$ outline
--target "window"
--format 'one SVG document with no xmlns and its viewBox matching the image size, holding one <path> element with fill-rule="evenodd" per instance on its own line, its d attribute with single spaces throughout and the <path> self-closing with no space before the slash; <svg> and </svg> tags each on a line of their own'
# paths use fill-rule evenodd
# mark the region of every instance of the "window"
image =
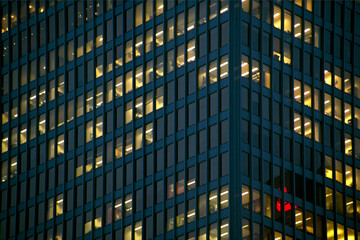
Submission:
<svg viewBox="0 0 360 240">
<path fill-rule="evenodd" d="M 281 18 L 282 20 L 281 13 L 281 8 L 275 5 L 274 6 L 274 16 L 273 14 L 274 27 L 275 27 L 281 30 L 281 22 L 282 24 Z"/>
</svg>

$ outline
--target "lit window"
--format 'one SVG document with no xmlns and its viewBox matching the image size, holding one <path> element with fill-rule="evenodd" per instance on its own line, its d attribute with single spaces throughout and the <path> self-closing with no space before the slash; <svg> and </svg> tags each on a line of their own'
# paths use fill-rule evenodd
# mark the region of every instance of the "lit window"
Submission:
<svg viewBox="0 0 360 240">
<path fill-rule="evenodd" d="M 142 35 L 140 35 L 136 37 L 135 42 L 135 58 L 140 57 L 142 55 L 143 51 L 143 44 Z"/>
<path fill-rule="evenodd" d="M 229 192 L 228 185 L 224 186 L 222 186 L 220 190 L 220 208 L 221 210 L 227 208 L 229 205 Z"/>
<path fill-rule="evenodd" d="M 145 144 L 148 145 L 152 143 L 153 141 L 153 125 L 154 124 L 150 123 L 146 125 L 145 132 Z"/>
<path fill-rule="evenodd" d="M 163 0 L 156 0 L 156 7 L 155 5 L 156 9 L 155 10 L 156 16 L 158 16 L 163 13 L 163 7 L 164 9 Z"/>
<path fill-rule="evenodd" d="M 111 80 L 112 81 L 108 81 L 106 84 L 106 103 L 108 103 L 112 101 L 113 99 L 113 81 Z"/>
<path fill-rule="evenodd" d="M 96 88 L 96 101 L 95 99 L 96 108 L 98 108 L 102 106 L 103 104 L 103 87 L 102 85 Z"/>
<path fill-rule="evenodd" d="M 304 105 L 309 106 L 307 107 L 312 107 L 312 103 L 311 96 L 312 98 L 311 90 L 311 86 L 310 86 L 306 84 L 304 84 Z"/>
<path fill-rule="evenodd" d="M 18 137 L 17 135 L 18 131 L 17 127 L 13 128 L 11 130 L 11 136 L 10 140 L 11 146 L 12 149 L 17 147 L 18 145 Z"/>
<path fill-rule="evenodd" d="M 122 137 L 117 137 L 119 138 L 116 138 L 115 155 L 116 160 L 117 159 L 121 157 L 122 157 Z"/>
<path fill-rule="evenodd" d="M 151 113 L 153 110 L 153 96 L 152 92 L 150 92 L 146 94 L 146 100 L 145 113 L 146 115 Z"/>
<path fill-rule="evenodd" d="M 305 137 L 312 138 L 312 127 L 311 120 L 305 117 L 304 118 L 304 133 Z"/>
<path fill-rule="evenodd" d="M 137 27 L 141 25 L 143 20 L 142 15 L 143 17 L 142 10 L 142 6 L 143 6 L 141 2 L 140 4 L 136 5 L 135 10 L 135 27 Z"/>
<path fill-rule="evenodd" d="M 145 53 L 147 53 L 153 50 L 153 30 L 151 29 L 147 31 L 146 30 L 145 39 Z"/>
<path fill-rule="evenodd" d="M 18 169 L 17 162 L 17 156 L 13 157 L 12 157 L 10 161 L 10 175 L 9 177 L 11 178 L 16 177 L 17 173 L 17 167 Z"/>
<path fill-rule="evenodd" d="M 222 56 L 220 60 L 220 79 L 226 78 L 228 75 L 228 70 L 229 66 L 228 61 L 228 55 L 224 55 L 226 56 Z"/>
<path fill-rule="evenodd" d="M 87 113 L 93 110 L 93 93 L 94 92 L 90 91 L 86 93 L 86 113 Z"/>
<path fill-rule="evenodd" d="M 220 14 L 223 14 L 227 12 L 228 10 L 228 0 L 220 0 Z"/>
<path fill-rule="evenodd" d="M 353 175 L 352 166 L 348 165 L 346 165 L 345 170 L 345 174 L 346 186 L 351 187 L 353 186 Z"/>
<path fill-rule="evenodd" d="M 167 52 L 167 73 L 169 73 L 173 71 L 174 69 L 174 51 L 173 49 Z"/>
<path fill-rule="evenodd" d="M 53 198 L 50 198 L 49 200 L 48 198 L 47 205 L 46 220 L 49 220 L 53 218 L 53 213 L 54 215 L 53 211 L 54 211 L 53 207 L 54 209 L 53 203 L 54 205 L 53 200 Z"/>
<path fill-rule="evenodd" d="M 256 83 L 260 83 L 260 70 L 259 61 L 253 59 L 252 64 L 252 80 Z"/>
<path fill-rule="evenodd" d="M 300 17 L 296 15 L 295 14 L 294 25 L 294 36 L 297 38 L 301 39 L 302 31 L 302 21 L 301 17 Z"/>
<path fill-rule="evenodd" d="M 121 219 L 122 217 L 122 199 L 120 198 L 118 199 L 116 199 L 114 205 L 114 221 L 117 221 Z"/>
<path fill-rule="evenodd" d="M 132 213 L 132 197 L 130 194 L 126 196 L 125 199 L 125 217 L 128 216 L 130 216 Z"/>
<path fill-rule="evenodd" d="M 349 72 L 345 71 L 344 82 L 344 89 L 345 93 L 352 94 L 352 83 L 351 74 Z"/>
<path fill-rule="evenodd" d="M 338 121 L 342 121 L 342 100 L 338 98 L 335 97 L 335 103 L 334 107 L 335 113 L 335 119 L 340 120 Z"/>
<path fill-rule="evenodd" d="M 301 121 L 302 123 L 301 119 L 301 115 L 300 115 L 296 113 L 294 113 L 294 131 L 299 134 L 301 134 L 301 130 L 302 126 Z"/>
<path fill-rule="evenodd" d="M 155 35 L 156 41 L 156 47 L 159 47 L 163 45 L 163 34 L 164 36 L 163 28 L 163 24 L 159 24 L 161 25 L 156 26 L 156 31 Z"/>
<path fill-rule="evenodd" d="M 340 68 L 339 67 L 335 67 L 334 81 L 334 85 L 337 89 L 341 90 L 342 88 L 342 78 L 341 76 L 342 72 Z"/>
<path fill-rule="evenodd" d="M 282 20 L 281 13 L 281 8 L 275 5 L 274 6 L 274 13 L 273 17 L 274 23 L 274 27 L 279 28 L 277 29 L 281 29 L 281 22 L 282 24 L 281 18 Z"/>
<path fill-rule="evenodd" d="M 153 61 L 151 61 L 153 60 L 149 61 L 146 63 L 145 82 L 147 84 L 153 81 L 154 80 L 153 69 Z"/>
<path fill-rule="evenodd" d="M 123 65 L 123 61 L 122 57 L 123 55 L 122 51 L 123 51 L 122 45 L 120 45 L 116 47 L 116 53 L 115 64 L 115 68 L 118 68 L 122 66 Z"/>
<path fill-rule="evenodd" d="M 183 44 L 177 47 L 177 68 L 179 68 L 183 66 L 184 64 L 184 44 Z"/>
<path fill-rule="evenodd" d="M 344 107 L 344 119 L 345 123 L 351 125 L 352 123 L 352 116 L 351 105 L 345 102 Z"/>
<path fill-rule="evenodd" d="M 145 22 L 146 22 L 152 19 L 153 17 L 153 12 L 154 14 L 153 7 L 153 0 L 146 0 L 145 5 Z"/>
<path fill-rule="evenodd" d="M 217 16 L 217 0 L 211 0 L 207 3 L 209 3 L 209 20 L 211 20 Z"/>
<path fill-rule="evenodd" d="M 188 9 L 187 18 L 187 31 L 190 31 L 194 29 L 195 27 L 195 7 L 191 7 L 193 8 Z"/>
<path fill-rule="evenodd" d="M 4 124 L 8 122 L 9 120 L 9 105 L 8 103 L 4 103 L 3 105 L 2 114 L 2 124 Z"/>
<path fill-rule="evenodd" d="M 332 116 L 332 99 L 330 94 L 324 93 L 324 111 L 325 115 Z"/>
<path fill-rule="evenodd" d="M 125 124 L 127 124 L 131 122 L 132 120 L 132 101 L 131 101 L 127 103 L 126 102 L 125 109 Z"/>
<path fill-rule="evenodd" d="M 137 129 L 136 128 L 135 135 L 135 151 L 141 149 L 143 146 L 143 134 L 142 127 Z"/>
<path fill-rule="evenodd" d="M 253 8 L 252 10 L 253 16 L 259 19 L 260 19 L 261 15 L 261 1 L 259 0 L 253 0 L 252 8 Z"/>
<path fill-rule="evenodd" d="M 178 14 L 176 19 L 177 21 L 176 35 L 178 36 L 182 36 L 180 35 L 184 34 L 185 27 L 184 18 L 184 12 L 183 12 L 179 14 Z"/>
<path fill-rule="evenodd" d="M 241 1 L 242 3 L 242 10 L 247 13 L 251 12 L 250 11 L 250 0 L 243 0 Z"/>
<path fill-rule="evenodd" d="M 134 240 L 142 240 L 142 223 L 143 222 L 139 221 L 135 223 L 134 230 Z"/>
<path fill-rule="evenodd" d="M 39 89 L 39 107 L 45 104 L 46 102 L 46 91 L 45 84 L 44 84 L 40 86 Z M 33 95 L 30 96 L 30 101 L 32 101 L 31 97 L 33 97 Z M 36 94 L 35 97 L 36 99 Z M 31 110 L 31 107 L 30 108 Z"/>
<path fill-rule="evenodd" d="M 166 37 L 166 41 L 168 42 L 172 40 L 173 40 L 174 36 L 174 18 L 171 18 L 167 20 L 167 26 Z"/>
<path fill-rule="evenodd" d="M 22 94 L 24 95 L 21 95 L 20 100 L 20 115 L 22 115 L 26 113 L 27 111 L 27 98 L 26 94 Z M 33 108 L 34 109 L 36 105 L 36 94 L 34 89 L 33 91 L 32 89 L 31 94 L 35 94 L 35 101 L 33 101 L 33 106 L 32 106 Z M 29 106 L 30 108 L 31 106 L 31 105 Z"/>
<path fill-rule="evenodd" d="M 352 138 L 350 134 L 346 133 L 345 134 L 345 154 L 349 156 L 352 156 Z"/>
<path fill-rule="evenodd" d="M 262 75 L 263 79 L 263 84 L 262 82 L 263 86 L 264 86 L 269 89 L 271 88 L 271 71 L 269 66 L 265 65 L 263 65 L 263 71 Z"/>
<path fill-rule="evenodd" d="M 285 42 L 284 43 L 284 58 L 283 60 L 285 64 L 289 64 L 290 66 L 291 62 L 291 47 L 289 43 Z"/>
<path fill-rule="evenodd" d="M 132 44 L 132 40 L 130 40 L 126 42 L 125 45 L 125 63 L 127 63 L 133 60 L 133 55 Z"/>
<path fill-rule="evenodd" d="M 291 12 L 287 10 L 284 10 L 284 31 L 290 34 L 291 34 L 292 30 L 292 19 Z"/>
<path fill-rule="evenodd" d="M 103 134 L 103 118 L 104 117 L 100 116 L 96 118 L 96 138 L 101 137 Z"/>
<path fill-rule="evenodd" d="M 203 66 L 198 69 L 198 89 L 202 89 L 202 88 L 206 87 L 206 66 Z"/>
<path fill-rule="evenodd" d="M 217 199 L 218 201 L 217 194 L 217 190 L 212 190 L 214 191 L 210 191 L 209 196 L 209 214 L 213 214 L 213 213 L 217 212 L 218 208 Z"/>
<path fill-rule="evenodd" d="M 136 98 L 135 103 L 135 119 L 139 119 L 143 117 L 143 99 L 141 95 L 140 97 Z"/>
<path fill-rule="evenodd" d="M 98 168 L 102 166 L 103 162 L 103 149 L 101 144 L 100 146 L 96 148 L 96 155 L 95 164 L 95 168 Z M 98 130 L 99 129 L 95 130 L 98 131 Z"/>
<path fill-rule="evenodd" d="M 243 185 L 242 188 L 242 207 L 247 208 L 245 209 L 250 209 L 250 196 L 249 187 L 245 185 Z"/>
<path fill-rule="evenodd" d="M 161 55 L 157 57 L 156 60 L 156 78 L 158 78 L 162 77 L 164 72 L 163 71 L 163 65 L 164 67 L 163 60 L 163 55 Z"/>
<path fill-rule="evenodd" d="M 86 143 L 90 142 L 93 138 L 93 123 L 94 122 L 90 121 L 86 123 Z"/>
<path fill-rule="evenodd" d="M 312 26 L 311 22 L 305 20 L 304 38 L 305 42 L 311 44 L 312 44 Z"/>
<path fill-rule="evenodd" d="M 46 124 L 44 123 L 46 123 L 45 114 L 41 114 L 39 118 L 39 135 L 41 135 L 45 134 L 46 128 L 45 129 Z"/>
<path fill-rule="evenodd" d="M 241 76 L 247 78 L 249 78 L 249 57 L 245 55 L 242 55 L 241 70 Z"/>
<path fill-rule="evenodd" d="M 156 110 L 157 110 L 163 107 L 163 87 L 160 87 L 156 89 Z"/>
<path fill-rule="evenodd" d="M 328 219 L 327 220 L 327 235 L 326 235 L 329 240 L 335 239 L 335 233 L 334 226 L 334 222 Z"/>
<path fill-rule="evenodd" d="M 83 56 L 84 49 L 83 48 L 83 44 L 84 38 L 83 40 L 83 35 L 81 35 L 77 37 L 77 51 L 76 49 L 77 58 L 81 57 L 82 56 Z"/>
<path fill-rule="evenodd" d="M 63 195 L 62 193 L 58 195 L 57 194 L 56 201 L 56 216 L 62 215 L 63 213 Z"/>
<path fill-rule="evenodd" d="M 210 85 L 216 82 L 217 82 L 217 60 L 213 61 L 209 64 L 209 83 Z"/>
<path fill-rule="evenodd" d="M 87 32 L 86 35 L 87 40 L 86 45 L 86 53 L 88 53 L 93 50 L 93 34 L 92 30 L 91 30 Z"/>
<path fill-rule="evenodd" d="M 303 210 L 299 207 L 298 206 L 295 210 L 295 225 L 297 230 L 303 230 L 303 225 L 304 227 L 303 220 Z"/>
<path fill-rule="evenodd" d="M 193 39 L 189 41 L 187 45 L 187 62 L 189 63 L 195 61 L 195 39 Z"/>
<path fill-rule="evenodd" d="M 220 230 L 220 234 L 221 240 L 228 240 L 229 238 L 229 220 L 227 219 L 223 220 L 221 222 Z"/>
<path fill-rule="evenodd" d="M 121 97 L 122 96 L 123 88 L 122 76 L 121 75 L 117 77 L 116 76 L 115 83 L 115 98 Z"/>
<path fill-rule="evenodd" d="M 126 94 L 132 91 L 133 89 L 133 82 L 132 71 L 130 71 L 126 73 L 125 76 L 125 94 Z"/>
<path fill-rule="evenodd" d="M 6 131 L 5 133 L 3 133 L 2 143 L 2 147 L 1 151 L 2 150 L 1 152 L 3 153 L 8 151 L 8 144 L 9 140 L 8 142 L 9 139 Z"/>
<path fill-rule="evenodd" d="M 95 73 L 96 78 L 98 78 L 102 76 L 103 74 L 103 56 L 101 55 L 97 57 L 96 58 L 96 67 L 95 72 L 96 74 Z"/>
</svg>

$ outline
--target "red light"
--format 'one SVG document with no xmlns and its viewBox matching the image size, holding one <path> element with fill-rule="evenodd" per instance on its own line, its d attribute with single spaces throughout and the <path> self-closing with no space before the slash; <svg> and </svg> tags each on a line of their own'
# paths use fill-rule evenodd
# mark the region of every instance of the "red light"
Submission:
<svg viewBox="0 0 360 240">
<path fill-rule="evenodd" d="M 284 202 L 284 211 L 288 211 L 291 210 L 291 204 L 289 202 L 285 201 Z M 277 212 L 278 210 L 280 213 L 281 209 L 281 199 L 278 199 L 276 205 Z M 284 192 L 287 193 L 287 190 L 285 186 L 284 188 Z M 297 208 L 297 206 L 294 207 Z"/>
</svg>

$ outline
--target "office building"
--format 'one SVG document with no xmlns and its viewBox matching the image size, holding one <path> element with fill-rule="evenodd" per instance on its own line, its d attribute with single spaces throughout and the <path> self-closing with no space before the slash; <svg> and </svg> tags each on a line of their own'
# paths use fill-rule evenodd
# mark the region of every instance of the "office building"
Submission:
<svg viewBox="0 0 360 240">
<path fill-rule="evenodd" d="M 164 0 L 100 1 L 30 0 L 26 1 L 1 1 L 1 84 L 0 227 L 0 239 L 121 239 L 130 240 L 153 239 L 195 240 L 236 239 L 360 239 L 360 1 L 278 0 L 274 1 L 246 0 Z"/>
</svg>

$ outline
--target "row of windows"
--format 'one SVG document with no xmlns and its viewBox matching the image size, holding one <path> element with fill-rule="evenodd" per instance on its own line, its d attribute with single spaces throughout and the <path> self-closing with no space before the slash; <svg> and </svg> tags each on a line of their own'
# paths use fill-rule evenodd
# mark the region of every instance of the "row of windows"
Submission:
<svg viewBox="0 0 360 240">
<path fill-rule="evenodd" d="M 273 19 L 273 26 L 281 30 L 281 29 L 288 33 L 294 32 L 294 36 L 301 39 L 302 34 L 301 27 L 302 23 L 301 16 L 295 15 L 294 20 L 294 28 L 292 31 L 292 19 L 291 14 L 292 10 L 291 1 L 288 2 L 284 1 L 284 10 L 278 5 L 274 3 L 273 10 L 273 14 L 271 14 L 271 1 L 261 1 L 257 0 L 253 1 L 245 0 L 242 3 L 242 11 L 249 14 L 258 19 L 262 19 L 265 23 L 271 24 L 271 19 Z M 325 16 L 325 21 L 334 22 L 336 27 L 342 28 L 346 31 L 350 32 L 354 31 L 355 35 L 360 36 L 359 26 L 356 24 L 352 24 L 360 21 L 360 15 L 340 2 L 326 2 L 307 0 L 299 0 L 295 0 L 295 6 L 303 7 L 310 12 L 314 12 L 317 17 L 321 17 Z M 311 35 L 311 23 L 305 20 L 305 29 L 304 27 L 305 43 L 307 38 L 306 35 Z M 306 11 L 305 16 L 309 14 Z M 300 13 L 302 11 L 296 11 Z M 311 43 L 311 41 L 307 43 Z"/>
</svg>

